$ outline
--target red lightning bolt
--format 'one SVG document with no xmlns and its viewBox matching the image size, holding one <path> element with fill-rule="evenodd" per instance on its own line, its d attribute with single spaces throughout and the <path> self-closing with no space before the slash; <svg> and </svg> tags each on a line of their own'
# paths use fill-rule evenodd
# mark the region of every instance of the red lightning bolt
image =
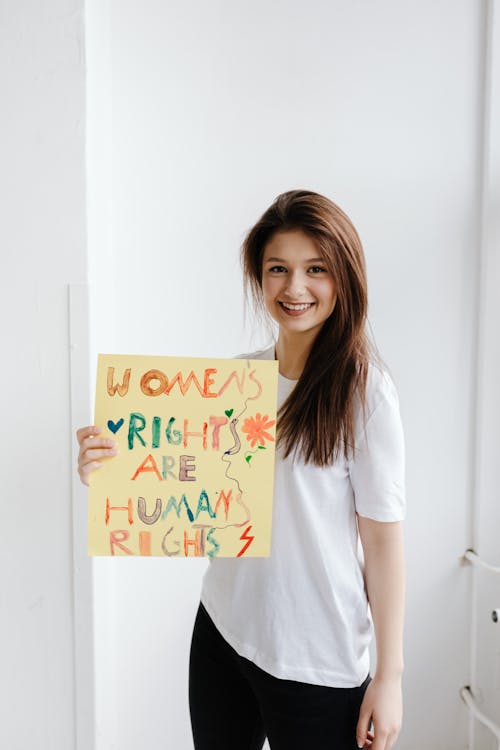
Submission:
<svg viewBox="0 0 500 750">
<path fill-rule="evenodd" d="M 256 537 L 252 536 L 247 536 L 247 533 L 251 530 L 252 526 L 253 525 L 249 525 L 245 530 L 242 535 L 241 534 L 240 540 L 248 540 L 245 545 L 240 551 L 237 555 L 237 557 L 241 557 L 254 539 Z"/>
</svg>

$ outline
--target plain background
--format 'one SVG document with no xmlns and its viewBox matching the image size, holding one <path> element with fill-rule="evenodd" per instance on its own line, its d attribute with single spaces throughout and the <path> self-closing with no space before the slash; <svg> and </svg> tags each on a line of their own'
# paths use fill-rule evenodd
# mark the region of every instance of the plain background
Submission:
<svg viewBox="0 0 500 750">
<path fill-rule="evenodd" d="M 498 17 L 494 21 L 492 107 L 484 101 L 486 3 L 472 0 L 402 1 L 220 2 L 59 0 L 43 3 L 21 0 L 0 5 L 2 116 L 2 314 L 4 411 L 0 563 L 2 579 L 0 741 L 12 750 L 115 750 L 192 748 L 187 703 L 187 665 L 191 630 L 206 561 L 86 558 L 86 492 L 75 477 L 75 427 L 92 422 L 91 390 L 97 351 L 226 357 L 267 344 L 265 334 L 244 326 L 239 247 L 246 231 L 281 191 L 301 187 L 327 194 L 347 212 L 362 236 L 369 271 L 370 319 L 378 346 L 392 370 L 399 392 L 407 446 L 407 610 L 405 630 L 404 720 L 398 750 L 495 750 L 491 734 L 470 720 L 458 690 L 471 683 L 482 710 L 500 723 L 500 624 L 493 624 L 491 610 L 500 606 L 500 589 L 495 575 L 459 563 L 469 545 L 491 562 L 499 565 L 498 441 L 500 344 L 495 326 L 499 313 L 498 197 L 500 170 L 499 64 L 500 44 Z"/>
</svg>

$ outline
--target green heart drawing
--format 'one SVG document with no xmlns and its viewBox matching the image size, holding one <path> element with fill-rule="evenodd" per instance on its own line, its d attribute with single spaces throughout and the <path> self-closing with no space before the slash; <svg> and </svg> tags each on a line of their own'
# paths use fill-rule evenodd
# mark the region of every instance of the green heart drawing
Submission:
<svg viewBox="0 0 500 750">
<path fill-rule="evenodd" d="M 114 434 L 118 433 L 117 432 L 121 427 L 124 423 L 124 419 L 120 418 L 117 422 L 113 422 L 112 420 L 108 420 L 107 425 L 110 431 Z"/>
<path fill-rule="evenodd" d="M 248 464 L 252 458 L 252 455 L 248 455 L 250 456 L 246 456 L 245 459 L 247 462 Z"/>
<path fill-rule="evenodd" d="M 225 413 L 228 418 L 230 418 L 233 413 L 233 409 L 228 409 L 230 410 L 225 410 Z"/>
</svg>

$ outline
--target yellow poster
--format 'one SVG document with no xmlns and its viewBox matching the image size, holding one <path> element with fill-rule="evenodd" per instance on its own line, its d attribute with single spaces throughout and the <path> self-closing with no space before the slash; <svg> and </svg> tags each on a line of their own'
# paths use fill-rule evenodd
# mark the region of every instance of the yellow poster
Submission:
<svg viewBox="0 0 500 750">
<path fill-rule="evenodd" d="M 102 429 L 101 437 L 115 439 L 119 454 L 102 460 L 103 465 L 90 475 L 88 555 L 131 555 L 177 557 L 264 557 L 270 554 L 275 451 L 278 362 L 274 360 L 187 358 L 126 355 L 98 355 L 94 424 Z"/>
</svg>

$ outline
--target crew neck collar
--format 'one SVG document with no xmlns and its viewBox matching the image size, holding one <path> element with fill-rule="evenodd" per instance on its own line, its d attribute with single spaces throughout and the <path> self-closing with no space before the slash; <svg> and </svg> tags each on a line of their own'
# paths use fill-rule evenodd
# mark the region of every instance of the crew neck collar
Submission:
<svg viewBox="0 0 500 750">
<path fill-rule="evenodd" d="M 274 342 L 266 351 L 267 358 L 273 360 L 271 359 L 277 360 Z M 298 381 L 298 379 L 292 379 L 288 378 L 283 375 L 278 371 L 278 377 L 282 382 L 290 384 L 296 384 Z"/>
</svg>

